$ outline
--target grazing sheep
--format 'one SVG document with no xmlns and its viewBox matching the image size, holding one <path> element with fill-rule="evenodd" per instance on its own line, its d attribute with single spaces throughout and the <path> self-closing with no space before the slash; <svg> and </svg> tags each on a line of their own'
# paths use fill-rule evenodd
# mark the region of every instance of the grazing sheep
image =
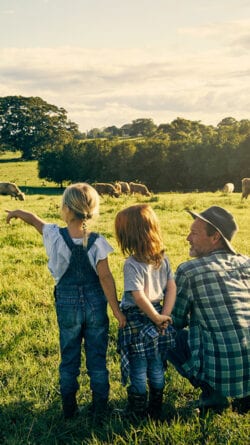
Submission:
<svg viewBox="0 0 250 445">
<path fill-rule="evenodd" d="M 151 194 L 146 186 L 146 185 L 138 183 L 131 182 L 129 183 L 131 194 L 136 193 L 146 196 L 151 196 Z"/>
<path fill-rule="evenodd" d="M 107 194 L 110 196 L 115 197 L 119 197 L 120 193 L 116 190 L 115 186 L 109 183 L 96 183 L 92 185 L 96 190 L 100 196 Z"/>
<path fill-rule="evenodd" d="M 128 183 L 129 182 L 119 181 L 119 183 L 121 187 L 121 193 L 128 194 L 130 194 L 130 187 Z"/>
<path fill-rule="evenodd" d="M 250 178 L 243 178 L 242 181 L 242 195 L 241 199 L 246 198 L 247 200 L 247 198 L 250 193 Z"/>
<path fill-rule="evenodd" d="M 22 192 L 21 191 L 15 183 L 9 182 L 0 182 L 0 195 L 10 195 L 10 196 L 20 200 L 23 201 L 25 200 L 25 194 Z"/>
<path fill-rule="evenodd" d="M 232 193 L 234 190 L 234 184 L 232 183 L 226 183 L 223 188 L 222 191 L 224 193 Z"/>
</svg>

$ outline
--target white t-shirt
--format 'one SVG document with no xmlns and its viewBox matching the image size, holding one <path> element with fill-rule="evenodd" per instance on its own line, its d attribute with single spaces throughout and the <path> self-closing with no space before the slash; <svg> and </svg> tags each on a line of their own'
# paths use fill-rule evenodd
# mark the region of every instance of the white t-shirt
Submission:
<svg viewBox="0 0 250 445">
<path fill-rule="evenodd" d="M 163 298 L 168 280 L 173 278 L 168 258 L 165 256 L 163 261 L 160 267 L 156 269 L 153 265 L 139 262 L 135 260 L 131 255 L 125 262 L 124 267 L 124 293 L 121 304 L 121 308 L 127 309 L 128 308 L 136 305 L 133 297 L 130 291 L 143 291 L 148 299 L 153 303 L 160 302 Z"/>
<path fill-rule="evenodd" d="M 45 224 L 43 227 L 43 241 L 48 257 L 48 267 L 56 283 L 58 283 L 60 279 L 66 271 L 69 265 L 70 260 L 71 252 L 59 231 L 59 226 L 55 224 Z M 96 266 L 99 261 L 107 258 L 108 254 L 113 251 L 113 249 L 102 235 L 99 235 L 89 250 L 88 255 L 90 262 L 92 266 L 97 273 Z M 72 240 L 75 244 L 82 245 L 82 239 L 78 238 L 72 238 Z"/>
</svg>

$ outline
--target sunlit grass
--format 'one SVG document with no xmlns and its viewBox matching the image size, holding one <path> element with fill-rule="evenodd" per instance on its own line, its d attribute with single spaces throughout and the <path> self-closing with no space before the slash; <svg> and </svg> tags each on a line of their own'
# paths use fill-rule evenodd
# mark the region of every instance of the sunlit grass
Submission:
<svg viewBox="0 0 250 445">
<path fill-rule="evenodd" d="M 196 412 L 187 409 L 187 403 L 200 395 L 198 390 L 194 390 L 170 365 L 166 373 L 166 385 L 164 395 L 164 406 L 165 422 L 158 424 L 148 420 L 136 425 L 111 414 L 102 428 L 92 425 L 87 409 L 91 399 L 88 376 L 86 375 L 83 356 L 82 371 L 79 378 L 80 388 L 78 400 L 83 407 L 82 416 L 66 424 L 62 419 L 58 380 L 59 351 L 58 346 L 58 331 L 53 298 L 53 281 L 47 268 L 47 260 L 40 235 L 32 228 L 15 219 L 7 226 L 5 209 L 23 208 L 34 212 L 47 221 L 62 224 L 60 218 L 60 195 L 47 195 L 45 186 L 42 194 L 27 194 L 24 203 L 0 195 L 0 245 L 1 249 L 0 266 L 1 279 L 0 288 L 0 443 L 13 445 L 64 444 L 96 444 L 185 445 L 245 445 L 249 443 L 249 431 L 250 415 L 239 415 L 229 410 L 220 415 L 210 413 L 206 418 L 200 418 Z M 188 194 L 164 193 L 148 198 L 139 197 L 101 198 L 100 216 L 91 222 L 91 228 L 105 235 L 115 251 L 110 256 L 110 265 L 115 278 L 119 299 L 122 293 L 123 283 L 122 271 L 123 258 L 117 246 L 114 234 L 114 219 L 117 212 L 124 207 L 139 202 L 148 202 L 154 209 L 160 220 L 166 250 L 174 271 L 179 263 L 188 259 L 188 244 L 186 239 L 191 221 L 190 215 L 185 211 L 186 207 L 199 212 L 212 205 L 222 205 L 234 214 L 240 229 L 233 242 L 236 249 L 242 253 L 250 255 L 250 233 L 249 229 L 250 201 L 241 202 L 239 192 L 228 197 L 219 192 L 213 193 L 197 193 Z M 119 357 L 116 350 L 117 324 L 110 312 L 110 340 L 108 358 L 111 385 L 110 400 L 111 406 L 124 407 L 126 400 L 126 389 L 121 387 Z M 36 162 L 16 164 L 17 172 L 15 176 L 15 163 L 0 163 L 0 180 L 14 180 L 23 185 L 27 181 L 31 187 L 40 185 L 36 170 Z"/>
</svg>

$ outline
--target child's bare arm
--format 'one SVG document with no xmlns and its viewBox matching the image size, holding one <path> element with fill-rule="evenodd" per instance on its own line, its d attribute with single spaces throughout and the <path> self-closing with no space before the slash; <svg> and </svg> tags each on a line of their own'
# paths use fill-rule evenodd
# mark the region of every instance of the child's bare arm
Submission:
<svg viewBox="0 0 250 445">
<path fill-rule="evenodd" d="M 172 311 L 175 304 L 176 298 L 176 284 L 174 279 L 170 279 L 167 283 L 166 290 L 164 298 L 163 308 L 162 310 L 162 314 L 170 316 Z"/>
<path fill-rule="evenodd" d="M 36 215 L 30 212 L 29 212 L 19 209 L 11 211 L 10 210 L 6 210 L 7 214 L 7 218 L 6 219 L 7 223 L 10 223 L 11 219 L 15 218 L 20 219 L 26 223 L 33 226 L 41 235 L 42 233 L 43 227 L 45 223 L 45 221 L 44 221 Z"/>
<path fill-rule="evenodd" d="M 144 292 L 142 291 L 132 291 L 132 294 L 134 298 L 136 305 L 150 318 L 152 322 L 158 326 L 159 328 L 166 327 L 170 322 L 171 324 L 171 317 L 167 315 L 159 314 L 152 304 L 147 298 Z"/>
<path fill-rule="evenodd" d="M 109 268 L 107 257 L 106 259 L 100 260 L 97 265 L 97 271 L 102 288 L 107 299 L 110 305 L 114 315 L 119 323 L 119 327 L 121 328 L 125 327 L 126 323 L 126 318 L 120 309 L 119 304 L 117 298 L 115 283 L 113 276 Z"/>
</svg>

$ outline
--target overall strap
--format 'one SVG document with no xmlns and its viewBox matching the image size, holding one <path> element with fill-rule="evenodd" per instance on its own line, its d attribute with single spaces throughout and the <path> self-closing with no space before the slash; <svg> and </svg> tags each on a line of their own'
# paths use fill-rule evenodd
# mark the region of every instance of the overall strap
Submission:
<svg viewBox="0 0 250 445">
<path fill-rule="evenodd" d="M 59 228 L 59 231 L 63 238 L 65 242 L 71 251 L 74 247 L 75 246 L 69 234 L 67 227 L 63 227 L 65 228 Z"/>
<path fill-rule="evenodd" d="M 65 242 L 71 251 L 76 245 L 72 240 L 72 239 L 69 234 L 67 227 L 63 227 L 65 228 L 59 228 L 59 231 L 63 238 Z M 88 238 L 87 249 L 88 250 L 89 250 L 99 235 L 97 233 L 93 232 L 91 232 Z"/>
</svg>

